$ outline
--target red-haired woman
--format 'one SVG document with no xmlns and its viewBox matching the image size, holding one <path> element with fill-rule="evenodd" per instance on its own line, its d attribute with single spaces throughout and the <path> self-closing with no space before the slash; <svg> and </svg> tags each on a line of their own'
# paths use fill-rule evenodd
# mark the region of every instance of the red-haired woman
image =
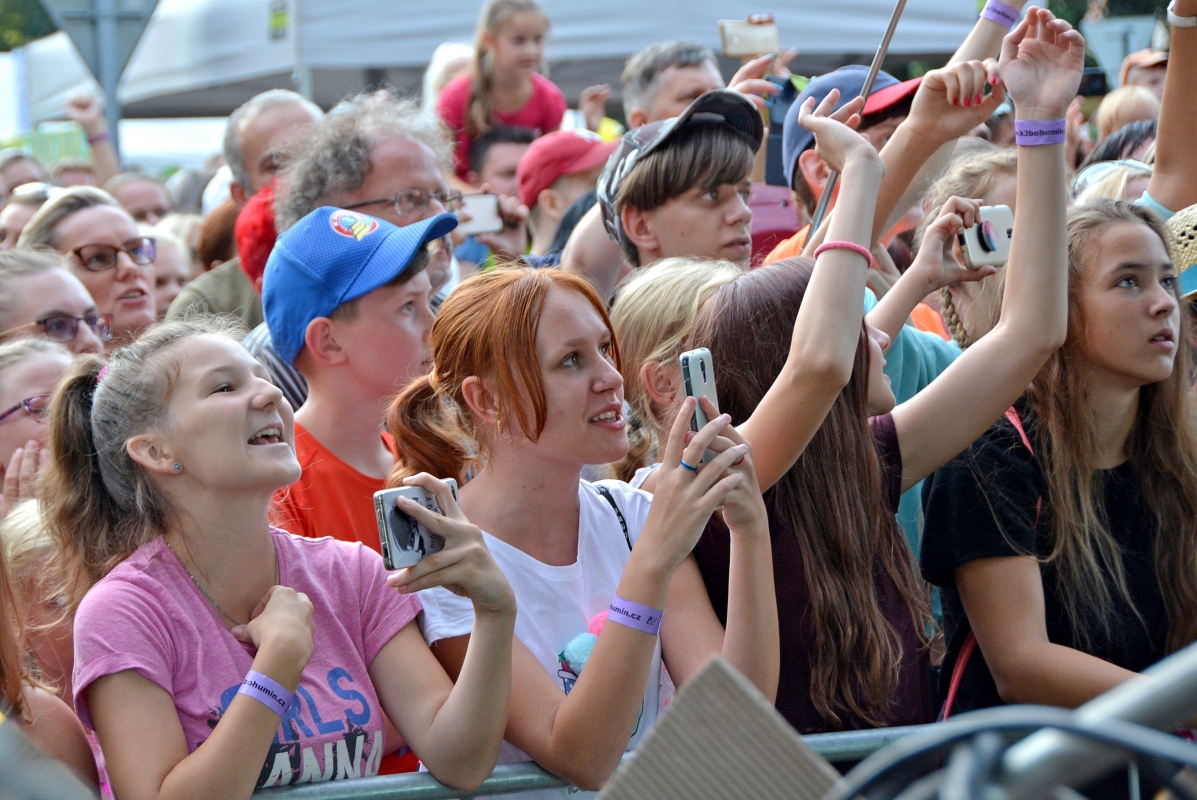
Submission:
<svg viewBox="0 0 1197 800">
<path fill-rule="evenodd" d="M 485 532 L 486 544 L 514 588 L 518 604 L 512 709 L 500 761 L 534 760 L 582 788 L 597 789 L 614 770 L 623 752 L 638 743 L 656 718 L 666 665 L 673 680 L 682 685 L 715 654 L 723 655 L 771 697 L 777 682 L 777 624 L 765 514 L 748 447 L 722 415 L 690 438 L 686 427 L 695 402 L 688 399 L 666 445 L 655 499 L 621 482 L 589 483 L 580 479 L 583 466 L 620 460 L 628 450 L 618 352 L 603 302 L 584 279 L 556 270 L 506 270 L 475 277 L 458 288 L 441 308 L 431 334 L 433 374 L 412 384 L 394 401 L 387 421 L 400 453 L 390 486 L 421 471 L 468 482 L 461 490 L 461 509 Z M 726 628 L 715 618 L 690 552 L 710 515 L 720 506 L 731 535 L 734 564 Z M 425 637 L 451 677 L 457 675 L 469 638 L 472 614 L 469 605 L 445 589 L 422 591 Z M 441 555 L 433 555 L 390 579 L 408 592 L 428 587 L 424 574 L 437 570 Z M 700 464 L 707 447 L 721 452 L 710 463 Z M 609 613 L 600 631 L 595 617 Z"/>
</svg>

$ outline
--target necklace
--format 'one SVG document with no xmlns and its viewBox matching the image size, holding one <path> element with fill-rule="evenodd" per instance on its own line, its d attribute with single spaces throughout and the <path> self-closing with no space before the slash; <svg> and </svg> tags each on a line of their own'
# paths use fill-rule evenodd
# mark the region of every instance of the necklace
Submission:
<svg viewBox="0 0 1197 800">
<path fill-rule="evenodd" d="M 222 608 L 190 571 L 180 556 L 164 537 L 163 541 L 175 556 L 192 582 L 208 602 L 223 618 L 234 626 L 238 626 L 244 624 L 239 622 L 226 612 Z M 277 551 L 272 542 L 272 550 L 274 554 L 274 585 L 278 585 L 280 581 L 279 561 Z"/>
</svg>

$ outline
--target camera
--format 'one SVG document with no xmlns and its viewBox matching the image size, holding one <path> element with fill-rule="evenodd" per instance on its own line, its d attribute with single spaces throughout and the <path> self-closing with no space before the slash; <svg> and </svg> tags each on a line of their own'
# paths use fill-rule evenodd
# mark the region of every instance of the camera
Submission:
<svg viewBox="0 0 1197 800">
<path fill-rule="evenodd" d="M 428 530 L 414 518 L 398 509 L 396 499 L 401 496 L 414 501 L 435 514 L 442 514 L 436 499 L 430 492 L 419 486 L 407 486 L 376 492 L 373 496 L 384 564 L 388 571 L 415 565 L 427 555 L 444 549 L 445 541 L 443 537 Z M 445 480 L 456 503 L 457 497 L 457 482 L 451 478 Z"/>
</svg>

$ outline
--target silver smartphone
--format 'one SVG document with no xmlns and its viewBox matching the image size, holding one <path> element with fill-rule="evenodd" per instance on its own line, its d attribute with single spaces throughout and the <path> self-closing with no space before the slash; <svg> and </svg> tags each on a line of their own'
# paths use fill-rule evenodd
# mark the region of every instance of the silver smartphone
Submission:
<svg viewBox="0 0 1197 800">
<path fill-rule="evenodd" d="M 470 219 L 461 223 L 456 232 L 466 235 L 473 235 L 485 233 L 494 233 L 503 230 L 504 224 L 503 220 L 499 213 L 499 198 L 497 194 L 464 194 L 462 210 L 468 214 Z"/>
<path fill-rule="evenodd" d="M 780 49 L 780 41 L 779 30 L 772 14 L 752 15 L 742 20 L 718 20 L 723 56 L 730 58 L 753 58 L 772 53 L 777 53 Z"/>
<path fill-rule="evenodd" d="M 958 236 L 965 265 L 972 269 L 986 265 L 1002 266 L 1008 261 L 1014 222 L 1014 215 L 1009 206 L 1000 205 L 980 207 L 978 223 L 972 227 L 964 229 Z"/>
<path fill-rule="evenodd" d="M 428 530 L 414 518 L 399 510 L 395 499 L 400 496 L 408 498 L 437 514 L 442 513 L 434 495 L 419 486 L 406 486 L 377 492 L 373 495 L 384 564 L 388 571 L 414 565 L 427 555 L 442 550 L 445 544 L 443 537 Z M 452 479 L 445 479 L 456 502 L 457 499 L 457 482 Z"/>
<path fill-rule="evenodd" d="M 698 398 L 707 397 L 718 412 L 718 403 L 712 355 L 706 347 L 682 353 L 679 359 L 681 372 L 686 396 Z M 696 433 L 710 421 L 698 402 L 691 419 L 690 429 Z M 707 448 L 702 458 L 702 463 L 706 463 L 716 457 L 717 453 Z"/>
</svg>

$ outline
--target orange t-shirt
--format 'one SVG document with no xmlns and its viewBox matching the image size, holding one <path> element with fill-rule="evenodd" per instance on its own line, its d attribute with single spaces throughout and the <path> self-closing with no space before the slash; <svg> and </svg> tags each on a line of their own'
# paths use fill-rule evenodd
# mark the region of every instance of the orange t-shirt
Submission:
<svg viewBox="0 0 1197 800">
<path fill-rule="evenodd" d="M 926 332 L 935 334 L 947 341 L 951 341 L 952 337 L 945 325 L 941 315 L 930 306 L 925 303 L 920 302 L 912 311 L 910 315 L 915 327 Z"/>
<path fill-rule="evenodd" d="M 376 551 L 381 551 L 372 494 L 384 488 L 384 480 L 364 475 L 337 457 L 301 426 L 295 423 L 296 456 L 303 470 L 300 479 L 289 487 L 278 490 L 274 497 L 274 524 L 296 535 L 314 538 L 329 536 L 346 542 L 359 542 Z M 389 451 L 395 452 L 394 443 L 389 434 L 382 432 L 381 436 Z"/>
<path fill-rule="evenodd" d="M 768 265 L 784 259 L 801 255 L 810 232 L 810 225 L 808 224 L 791 237 L 782 241 L 766 256 L 761 265 Z"/>
</svg>

